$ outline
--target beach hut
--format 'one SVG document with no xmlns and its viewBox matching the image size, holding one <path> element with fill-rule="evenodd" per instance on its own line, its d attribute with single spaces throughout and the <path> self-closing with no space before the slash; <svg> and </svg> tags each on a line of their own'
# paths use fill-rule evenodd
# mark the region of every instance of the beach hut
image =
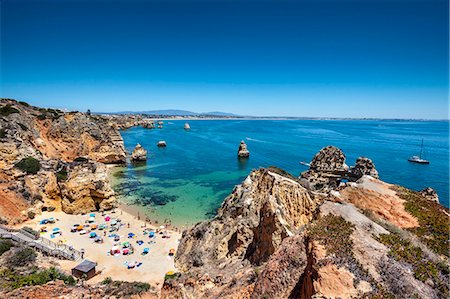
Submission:
<svg viewBox="0 0 450 299">
<path fill-rule="evenodd" d="M 97 264 L 97 263 L 87 260 L 85 260 L 72 269 L 72 274 L 74 277 L 81 278 L 89 279 L 96 275 L 96 270 L 95 268 Z"/>
</svg>

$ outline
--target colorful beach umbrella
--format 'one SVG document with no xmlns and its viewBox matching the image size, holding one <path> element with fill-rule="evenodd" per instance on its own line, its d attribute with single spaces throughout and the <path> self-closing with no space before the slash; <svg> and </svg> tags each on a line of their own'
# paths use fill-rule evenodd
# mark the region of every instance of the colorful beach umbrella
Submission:
<svg viewBox="0 0 450 299">
<path fill-rule="evenodd" d="M 95 214 L 93 213 L 88 216 L 92 217 L 95 217 Z"/>
<path fill-rule="evenodd" d="M 53 228 L 53 231 L 56 232 L 60 230 L 59 228 Z"/>
</svg>

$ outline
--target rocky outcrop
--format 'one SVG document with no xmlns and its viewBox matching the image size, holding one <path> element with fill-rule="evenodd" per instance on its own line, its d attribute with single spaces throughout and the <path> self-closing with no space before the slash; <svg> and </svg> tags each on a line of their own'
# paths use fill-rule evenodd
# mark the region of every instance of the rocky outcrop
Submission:
<svg viewBox="0 0 450 299">
<path fill-rule="evenodd" d="M 436 191 L 433 189 L 429 187 L 428 187 L 426 188 L 425 188 L 418 192 L 422 195 L 422 196 L 429 200 L 433 201 L 437 203 L 439 203 L 439 197 Z"/>
<path fill-rule="evenodd" d="M 245 158 L 249 157 L 250 153 L 247 148 L 247 147 L 246 143 L 242 140 L 240 143 L 238 150 L 238 157 L 241 158 Z"/>
<path fill-rule="evenodd" d="M 167 145 L 168 144 L 164 141 L 162 140 L 158 142 L 157 145 L 159 147 L 166 147 Z"/>
<path fill-rule="evenodd" d="M 231 195 L 226 198 L 214 219 L 198 224 L 191 229 L 183 233 L 178 250 L 182 254 L 178 254 L 175 260 L 177 268 L 183 271 L 189 271 L 190 275 L 197 275 L 202 276 L 206 272 L 211 281 L 209 289 L 213 288 L 219 290 L 233 283 L 231 279 L 237 275 L 244 281 L 251 281 L 255 275 L 253 268 L 265 264 L 273 253 L 279 248 L 285 238 L 292 236 L 304 225 L 312 219 L 314 211 L 321 201 L 305 189 L 295 178 L 284 176 L 281 171 L 272 168 L 255 170 L 247 177 L 241 185 L 236 186 Z"/>
<path fill-rule="evenodd" d="M 363 157 L 359 157 L 356 161 L 356 165 L 349 169 L 348 165 L 346 163 L 346 158 L 343 152 L 339 148 L 332 146 L 327 146 L 319 151 L 313 158 L 307 171 L 301 173 L 300 178 L 306 187 L 315 191 L 328 192 L 338 187 L 341 181 L 356 181 L 365 175 L 369 175 L 375 178 L 378 178 L 378 173 L 373 162 L 369 158 Z"/>
<path fill-rule="evenodd" d="M 298 179 L 279 169 L 273 168 L 253 171 L 224 201 L 215 218 L 198 224 L 183 233 L 175 261 L 180 273 L 166 279 L 161 294 L 162 298 L 378 298 L 448 298 L 448 265 L 448 238 L 440 238 L 450 221 L 449 210 L 427 199 L 422 194 L 388 184 L 375 178 L 373 163 L 366 159 L 358 159 L 355 174 L 345 166 L 345 157 L 341 151 L 329 147 L 313 161 L 311 171 L 322 177 L 332 174 L 338 177 L 336 181 L 345 178 L 354 181 L 332 189 L 328 184 L 328 192 L 317 193 L 305 187 L 304 179 Z"/>
<path fill-rule="evenodd" d="M 191 128 L 189 124 L 190 123 L 185 123 L 184 126 L 185 131 L 186 130 L 190 130 Z"/>
<path fill-rule="evenodd" d="M 359 157 L 356 161 L 356 162 L 355 166 L 351 167 L 351 172 L 355 177 L 359 177 L 359 178 L 365 175 L 368 175 L 374 178 L 379 178 L 378 173 L 376 169 L 374 164 L 371 159 L 364 157 Z"/>
<path fill-rule="evenodd" d="M 131 160 L 134 161 L 146 161 L 147 159 L 147 151 L 139 144 L 137 144 L 131 156 Z"/>
<path fill-rule="evenodd" d="M 71 164 L 68 176 L 66 181 L 60 183 L 62 201 L 61 202 L 61 207 L 64 212 L 71 214 L 85 213 L 100 210 L 108 210 L 114 207 L 116 200 L 114 196 L 114 192 L 110 185 L 107 168 L 103 163 L 89 162 L 72 165 Z"/>
<path fill-rule="evenodd" d="M 19 216 L 14 208 L 11 213 L 3 214 L 7 222 L 15 222 L 19 219 L 23 220 L 43 210 L 62 210 L 69 213 L 77 213 L 110 208 L 114 200 L 114 196 L 107 177 L 107 167 L 102 163 L 124 163 L 126 157 L 122 138 L 116 127 L 110 124 L 111 118 L 72 111 L 68 113 L 58 110 L 33 107 L 25 103 L 12 100 L 2 99 L 0 103 L 0 183 L 8 188 L 8 199 L 3 200 L 4 204 L 14 199 L 21 211 Z M 27 168 L 32 167 L 26 163 L 34 164 L 32 171 Z"/>
</svg>

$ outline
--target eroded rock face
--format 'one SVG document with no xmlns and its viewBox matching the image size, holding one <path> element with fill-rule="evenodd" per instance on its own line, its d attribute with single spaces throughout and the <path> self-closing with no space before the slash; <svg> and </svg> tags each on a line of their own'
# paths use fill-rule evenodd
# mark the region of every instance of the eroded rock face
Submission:
<svg viewBox="0 0 450 299">
<path fill-rule="evenodd" d="M 304 185 L 308 188 L 315 191 L 328 192 L 338 188 L 341 181 L 357 181 L 365 175 L 369 175 L 375 178 L 378 178 L 378 173 L 373 162 L 369 158 L 363 157 L 359 157 L 356 161 L 356 165 L 349 169 L 349 168 L 345 162 L 345 155 L 339 148 L 332 146 L 327 146 L 319 151 L 312 160 L 310 164 L 310 168 L 305 172 L 301 173 L 300 177 Z"/>
<path fill-rule="evenodd" d="M 139 144 L 137 144 L 131 156 L 131 160 L 134 161 L 146 161 L 147 159 L 147 151 Z"/>
<path fill-rule="evenodd" d="M 439 197 L 436 191 L 433 189 L 429 187 L 428 187 L 426 188 L 425 188 L 418 192 L 422 195 L 422 196 L 429 200 L 439 203 Z"/>
<path fill-rule="evenodd" d="M 242 158 L 246 158 L 249 157 L 250 153 L 247 148 L 247 147 L 246 143 L 242 140 L 239 146 L 238 151 L 238 157 Z"/>
<path fill-rule="evenodd" d="M 347 171 L 348 167 L 345 163 L 345 155 L 341 150 L 333 146 L 327 146 L 318 152 L 311 161 L 309 170 L 306 171 L 301 174 L 301 179 L 308 188 L 319 191 L 328 191 L 337 188 L 340 177 L 339 174 Z"/>
<path fill-rule="evenodd" d="M 0 182 L 9 187 L 8 198 L 4 204 L 12 204 L 11 199 L 16 202 L 21 211 L 20 217 L 17 212 L 10 213 L 6 222 L 15 223 L 17 219 L 24 221 L 29 215 L 33 215 L 43 210 L 62 210 L 69 213 L 77 213 L 107 208 L 111 206 L 114 199 L 107 177 L 107 168 L 101 163 L 124 163 L 126 157 L 122 139 L 116 127 L 112 126 L 108 117 L 98 116 L 77 112 L 66 113 L 58 110 L 33 107 L 25 103 L 2 99 L 0 105 L 2 112 L 0 119 Z M 37 172 L 23 171 L 14 166 L 21 160 L 31 158 L 38 161 L 40 166 Z M 82 164 L 73 161 L 79 159 L 84 156 L 81 160 L 92 160 L 92 162 Z M 93 171 L 92 164 L 97 170 Z"/>
<path fill-rule="evenodd" d="M 360 178 L 365 175 L 368 175 L 373 177 L 374 178 L 379 178 L 378 172 L 376 169 L 374 164 L 371 159 L 364 157 L 359 157 L 356 161 L 356 165 L 351 168 L 351 172 L 355 177 L 359 177 Z"/>
<path fill-rule="evenodd" d="M 319 151 L 314 157 L 310 164 L 310 170 L 317 172 L 332 173 L 338 171 L 347 170 L 348 168 L 345 162 L 346 158 L 344 154 L 339 148 L 332 146 L 327 146 Z"/>
<path fill-rule="evenodd" d="M 284 239 L 291 236 L 310 220 L 320 200 L 312 195 L 293 178 L 287 177 L 277 173 L 275 169 L 260 169 L 252 172 L 241 185 L 236 186 L 231 195 L 227 197 L 215 218 L 198 224 L 191 229 L 184 232 L 178 249 L 179 253 L 175 260 L 177 268 L 183 271 L 188 271 L 192 275 L 200 277 L 206 273 L 213 282 L 212 287 L 219 289 L 231 283 L 232 276 L 241 275 L 243 280 L 253 280 L 255 275 L 252 268 L 263 265 L 280 246 Z"/>
<path fill-rule="evenodd" d="M 111 209 L 114 205 L 116 200 L 114 196 L 114 192 L 110 185 L 107 168 L 103 163 L 90 162 L 74 165 L 70 170 L 67 180 L 60 184 L 62 201 L 61 206 L 63 211 L 70 214 L 85 213 L 93 211 Z"/>
</svg>

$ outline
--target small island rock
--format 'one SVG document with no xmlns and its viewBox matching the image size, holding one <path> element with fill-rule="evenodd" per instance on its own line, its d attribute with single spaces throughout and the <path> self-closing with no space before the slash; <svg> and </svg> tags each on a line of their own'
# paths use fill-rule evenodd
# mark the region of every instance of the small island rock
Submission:
<svg viewBox="0 0 450 299">
<path fill-rule="evenodd" d="M 139 144 L 137 144 L 131 156 L 131 160 L 134 161 L 145 161 L 147 158 L 147 151 Z"/>
<path fill-rule="evenodd" d="M 159 147 L 166 147 L 167 145 L 165 141 L 159 141 L 157 145 Z"/>
<path fill-rule="evenodd" d="M 250 153 L 247 148 L 247 147 L 246 143 L 242 140 L 239 146 L 238 153 L 238 157 L 244 158 L 249 157 Z"/>
<path fill-rule="evenodd" d="M 378 171 L 377 171 L 373 162 L 371 159 L 364 157 L 359 157 L 356 161 L 356 162 L 355 166 L 351 168 L 351 173 L 357 177 L 359 178 L 365 175 L 368 175 L 374 178 L 379 178 Z"/>
</svg>

